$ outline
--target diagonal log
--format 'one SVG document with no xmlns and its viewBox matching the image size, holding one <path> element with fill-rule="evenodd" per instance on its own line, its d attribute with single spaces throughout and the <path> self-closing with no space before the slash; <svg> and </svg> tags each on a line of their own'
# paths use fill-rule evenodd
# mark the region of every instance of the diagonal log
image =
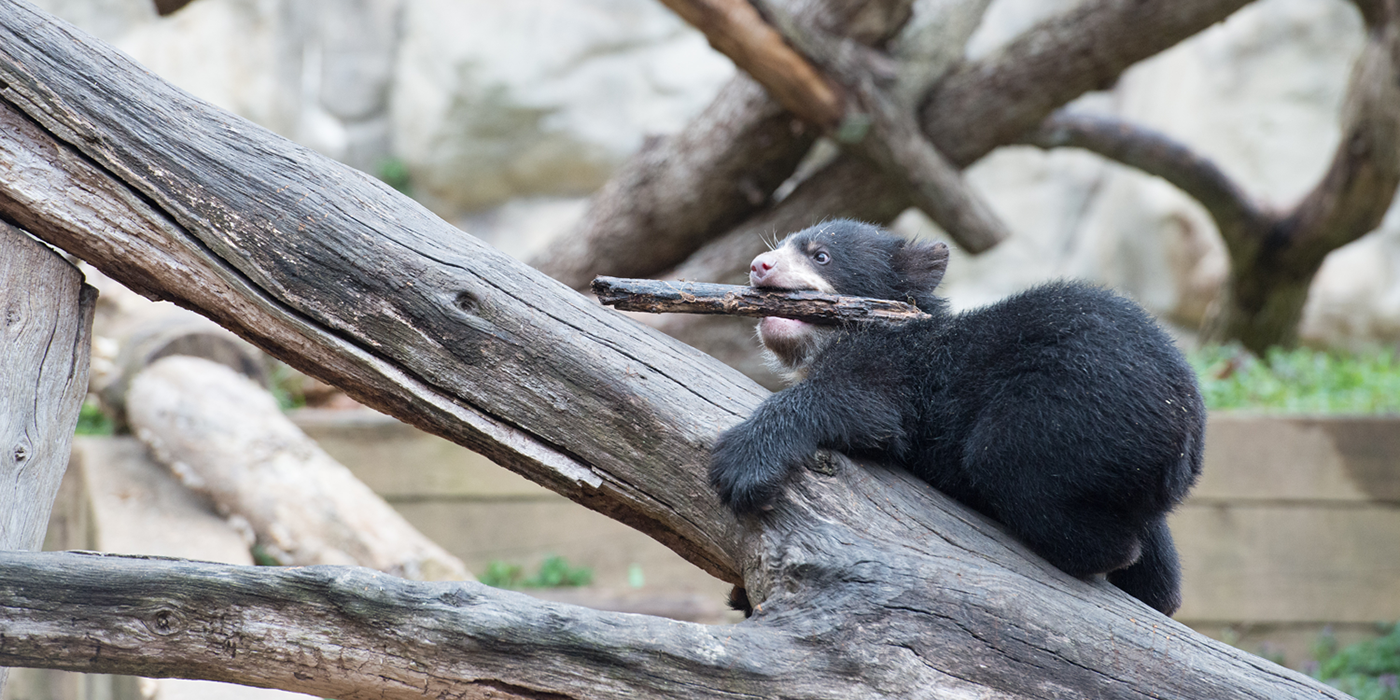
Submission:
<svg viewBox="0 0 1400 700">
<path fill-rule="evenodd" d="M 763 391 L 732 371 L 707 366 L 701 353 L 643 329 L 465 235 L 377 181 L 206 105 L 152 76 L 119 53 L 20 2 L 0 5 L 0 210 L 38 236 L 90 262 L 125 284 L 200 312 L 315 377 L 349 389 L 360 401 L 471 448 L 530 479 L 654 536 L 712 574 L 736 581 L 735 524 L 717 505 L 702 474 L 703 446 L 761 399 Z M 601 424 L 579 425 L 578 416 L 599 416 Z"/>
<path fill-rule="evenodd" d="M 839 87 L 831 83 L 815 68 L 785 42 L 784 36 L 766 23 L 755 7 L 746 0 L 661 0 L 661 2 L 706 36 L 712 46 L 759 82 L 783 107 L 821 130 L 836 130 L 847 116 L 846 100 Z"/>
</svg>

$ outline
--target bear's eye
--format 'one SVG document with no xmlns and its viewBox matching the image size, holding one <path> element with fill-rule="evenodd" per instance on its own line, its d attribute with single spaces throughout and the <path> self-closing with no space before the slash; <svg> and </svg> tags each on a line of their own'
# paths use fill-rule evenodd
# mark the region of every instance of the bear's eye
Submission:
<svg viewBox="0 0 1400 700">
<path fill-rule="evenodd" d="M 819 264 L 824 265 L 830 262 L 830 255 L 825 251 L 818 251 L 812 255 L 812 259 Z"/>
</svg>

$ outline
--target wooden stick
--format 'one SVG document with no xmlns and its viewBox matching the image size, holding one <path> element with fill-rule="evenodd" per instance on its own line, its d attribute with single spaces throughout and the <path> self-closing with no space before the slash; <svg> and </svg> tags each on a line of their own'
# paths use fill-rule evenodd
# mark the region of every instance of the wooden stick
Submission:
<svg viewBox="0 0 1400 700">
<path fill-rule="evenodd" d="M 811 291 L 793 291 L 755 288 L 747 286 L 694 282 L 620 278 L 601 276 L 592 281 L 592 291 L 603 304 L 625 311 L 730 315 L 754 317 L 780 317 L 827 325 L 848 323 L 883 322 L 899 323 L 932 318 L 913 304 L 889 300 L 828 294 Z"/>
</svg>

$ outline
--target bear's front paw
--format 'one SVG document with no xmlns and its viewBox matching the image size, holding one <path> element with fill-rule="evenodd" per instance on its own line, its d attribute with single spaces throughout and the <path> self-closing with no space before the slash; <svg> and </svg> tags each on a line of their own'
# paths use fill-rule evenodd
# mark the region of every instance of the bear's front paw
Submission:
<svg viewBox="0 0 1400 700">
<path fill-rule="evenodd" d="M 715 488 L 722 503 L 737 514 L 750 514 L 771 508 L 771 503 L 780 491 L 782 476 L 781 470 L 765 464 L 739 428 L 722 434 L 712 451 L 709 476 L 711 485 Z"/>
</svg>

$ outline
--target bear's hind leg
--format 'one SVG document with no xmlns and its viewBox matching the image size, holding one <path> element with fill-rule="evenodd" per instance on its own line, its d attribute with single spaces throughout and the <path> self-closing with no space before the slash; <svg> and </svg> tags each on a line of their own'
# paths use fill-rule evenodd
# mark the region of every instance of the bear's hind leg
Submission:
<svg viewBox="0 0 1400 700">
<path fill-rule="evenodd" d="M 1177 554 L 1164 514 L 1151 524 L 1144 533 L 1142 554 L 1136 562 L 1125 568 L 1110 572 L 1107 577 L 1110 583 L 1166 615 L 1172 615 L 1181 605 L 1180 572 Z"/>
<path fill-rule="evenodd" d="M 1041 503 L 1023 502 L 1016 508 L 994 503 L 995 513 L 990 514 L 1004 524 L 1024 543 L 1054 566 L 1075 577 L 1084 578 L 1122 568 L 1139 559 L 1143 547 L 1140 536 L 1121 518 L 1109 513 L 1055 502 L 1048 497 Z"/>
</svg>

